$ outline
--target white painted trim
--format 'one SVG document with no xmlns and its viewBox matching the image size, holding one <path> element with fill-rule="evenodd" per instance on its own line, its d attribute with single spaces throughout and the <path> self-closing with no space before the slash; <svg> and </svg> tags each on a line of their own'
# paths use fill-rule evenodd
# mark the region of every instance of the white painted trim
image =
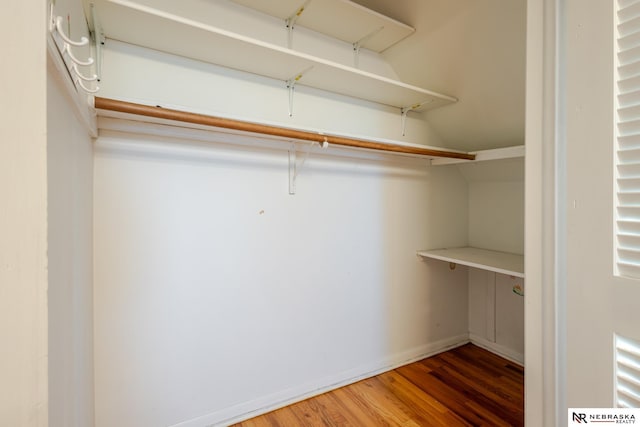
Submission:
<svg viewBox="0 0 640 427">
<path fill-rule="evenodd" d="M 555 216 L 556 192 L 555 181 L 556 177 L 555 152 L 557 120 L 556 97 L 558 89 L 557 50 L 558 10 L 562 0 L 547 0 L 539 1 L 527 0 L 526 114 L 525 139 L 525 203 L 527 207 L 525 221 L 525 274 L 527 278 L 527 292 L 525 296 L 525 369 L 527 373 L 525 377 L 525 425 L 549 427 L 561 424 L 557 403 L 563 397 L 558 387 L 557 380 L 565 368 L 557 361 L 556 288 L 556 254 L 555 239 L 556 227 Z"/>
<path fill-rule="evenodd" d="M 471 343 L 475 345 L 500 356 L 523 367 L 525 357 L 523 353 L 520 353 L 504 346 L 488 340 L 480 336 L 471 333 L 469 338 Z"/>
<path fill-rule="evenodd" d="M 567 176 L 566 127 L 567 106 L 566 101 L 566 55 L 568 31 L 566 23 L 566 14 L 567 2 L 554 0 L 557 26 L 555 61 L 556 78 L 555 111 L 556 122 L 554 128 L 555 137 L 553 146 L 554 156 L 555 181 L 554 186 L 554 218 L 548 220 L 552 221 L 555 232 L 554 239 L 554 249 L 555 267 L 552 273 L 554 277 L 553 296 L 555 303 L 553 310 L 555 316 L 551 326 L 553 333 L 548 339 L 553 341 L 553 361 L 552 372 L 547 374 L 553 378 L 555 421 L 556 425 L 568 424 L 567 413 L 568 404 L 566 387 L 567 347 L 567 266 Z"/>
<path fill-rule="evenodd" d="M 543 335 L 540 312 L 542 308 L 541 275 L 542 264 L 541 251 L 542 239 L 540 235 L 542 216 L 539 209 L 530 209 L 526 211 L 525 224 L 525 270 L 531 290 L 527 289 L 525 296 L 525 368 L 536 375 L 525 375 L 525 425 L 542 426 L 544 394 L 542 345 Z M 543 40 L 544 32 L 544 2 L 528 0 L 527 8 L 526 113 L 525 138 L 526 144 L 525 173 L 525 206 L 540 206 L 542 199 L 542 173 L 542 151 L 543 109 L 543 73 L 542 64 L 544 56 Z"/>
<path fill-rule="evenodd" d="M 207 414 L 200 417 L 178 423 L 170 427 L 203 427 L 224 426 L 236 423 L 324 393 L 380 374 L 468 343 L 469 339 L 467 333 L 415 348 L 411 350 L 394 355 L 374 363 L 335 375 L 330 376 L 320 381 L 309 383 L 278 392 L 255 400 L 237 405 Z"/>
</svg>

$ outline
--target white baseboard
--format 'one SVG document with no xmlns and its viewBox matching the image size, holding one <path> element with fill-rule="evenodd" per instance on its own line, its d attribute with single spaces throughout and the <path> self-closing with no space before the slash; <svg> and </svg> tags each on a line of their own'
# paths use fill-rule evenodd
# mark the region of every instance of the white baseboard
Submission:
<svg viewBox="0 0 640 427">
<path fill-rule="evenodd" d="M 524 354 L 523 354 L 494 342 L 489 341 L 482 337 L 473 334 L 469 334 L 469 339 L 471 343 L 487 350 L 498 355 L 519 365 L 524 367 Z"/>
<path fill-rule="evenodd" d="M 170 427 L 203 427 L 226 426 L 257 416 L 306 399 L 380 374 L 396 368 L 451 349 L 470 342 L 468 334 L 464 334 L 428 344 L 400 353 L 391 356 L 382 360 L 325 378 L 321 380 L 309 383 L 271 394 L 258 399 L 223 409 L 189 420 L 178 423 Z"/>
</svg>

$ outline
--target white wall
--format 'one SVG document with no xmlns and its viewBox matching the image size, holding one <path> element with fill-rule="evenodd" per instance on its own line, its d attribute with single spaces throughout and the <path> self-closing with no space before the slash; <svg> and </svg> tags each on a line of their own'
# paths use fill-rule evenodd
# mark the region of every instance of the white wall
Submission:
<svg viewBox="0 0 640 427">
<path fill-rule="evenodd" d="M 92 195 L 93 157 L 92 142 L 87 130 L 78 119 L 71 106 L 72 102 L 65 90 L 63 78 L 51 65 L 47 83 L 47 173 L 48 195 L 47 199 L 49 268 L 48 275 L 48 308 L 49 341 L 48 350 L 49 376 L 49 426 L 82 427 L 93 425 L 93 353 L 92 233 Z"/>
<path fill-rule="evenodd" d="M 469 187 L 469 245 L 493 250 L 520 254 L 524 254 L 524 158 L 517 158 L 460 165 L 458 167 L 468 183 Z"/>
<path fill-rule="evenodd" d="M 414 26 L 417 30 L 412 36 L 382 52 L 402 81 L 458 97 L 460 101 L 447 107 L 431 110 L 425 113 L 431 125 L 449 147 L 470 151 L 524 144 L 525 91 L 526 13 L 527 0 L 357 0 L 357 2 Z"/>
<path fill-rule="evenodd" d="M 3 50 L 3 64 L 14 64 L 2 68 L 0 83 L 0 114 L 2 118 L 0 129 L 0 271 L 0 338 L 3 346 L 0 352 L 0 425 L 15 426 L 47 426 L 47 288 L 46 143 L 46 50 L 44 26 L 47 8 L 44 2 L 11 2 L 3 6 L 3 16 L 11 16 L 0 28 L 0 34 L 4 40 L 11 40 Z"/>
<path fill-rule="evenodd" d="M 192 143 L 155 137 L 105 132 L 100 136 L 95 161 L 95 323 L 96 414 L 97 426 L 206 425 L 347 381 L 411 359 L 465 339 L 467 330 L 467 289 L 465 272 L 450 272 L 446 263 L 428 264 L 415 257 L 416 249 L 454 243 L 463 244 L 466 238 L 466 184 L 455 169 L 428 168 L 423 161 L 375 161 L 311 155 L 299 177 L 297 195 L 288 195 L 287 152 Z"/>
</svg>

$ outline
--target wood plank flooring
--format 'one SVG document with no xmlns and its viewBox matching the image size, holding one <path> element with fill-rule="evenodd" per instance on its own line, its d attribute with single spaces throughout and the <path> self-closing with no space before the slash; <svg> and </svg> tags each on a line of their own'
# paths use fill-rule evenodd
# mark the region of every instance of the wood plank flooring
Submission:
<svg viewBox="0 0 640 427">
<path fill-rule="evenodd" d="M 524 426 L 524 371 L 522 367 L 473 345 L 469 344 L 435 356 L 289 406 L 235 425 L 235 427 L 355 426 L 392 426 L 413 427 L 436 426 L 450 427 L 457 426 Z"/>
</svg>

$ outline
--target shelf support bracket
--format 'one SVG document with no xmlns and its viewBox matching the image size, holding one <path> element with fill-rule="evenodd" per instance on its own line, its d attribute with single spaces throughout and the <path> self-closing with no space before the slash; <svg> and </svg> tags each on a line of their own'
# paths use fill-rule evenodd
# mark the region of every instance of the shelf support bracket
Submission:
<svg viewBox="0 0 640 427">
<path fill-rule="evenodd" d="M 430 100 L 415 104 L 411 106 L 401 108 L 401 120 L 402 136 L 405 136 L 406 132 L 406 119 L 409 112 L 412 111 L 416 110 L 429 103 L 433 102 L 433 99 L 430 99 Z"/>
<path fill-rule="evenodd" d="M 291 49 L 293 48 L 293 31 L 297 20 L 301 16 L 305 9 L 312 0 L 306 0 L 300 7 L 285 20 L 286 25 L 288 34 L 288 48 Z"/>
<path fill-rule="evenodd" d="M 311 152 L 315 146 L 319 146 L 322 148 L 327 148 L 329 144 L 326 135 L 323 142 L 321 143 L 314 141 L 308 144 L 308 147 L 299 164 L 298 162 L 297 143 L 292 143 L 288 152 L 289 168 L 289 195 L 296 195 L 296 180 Z"/>
<path fill-rule="evenodd" d="M 289 168 L 289 195 L 296 195 L 296 180 L 297 176 L 296 159 L 296 148 L 295 144 L 292 144 L 288 152 Z"/>
<path fill-rule="evenodd" d="M 295 86 L 301 79 L 304 75 L 306 73 L 314 67 L 312 66 L 297 74 L 291 78 L 286 81 L 286 86 L 288 90 L 289 112 L 289 117 L 293 117 L 293 103 Z"/>
<path fill-rule="evenodd" d="M 354 43 L 353 42 L 354 60 L 354 67 L 359 69 L 359 57 L 360 51 L 364 44 L 370 39 L 384 29 L 384 26 L 381 26 L 359 40 Z"/>
</svg>

